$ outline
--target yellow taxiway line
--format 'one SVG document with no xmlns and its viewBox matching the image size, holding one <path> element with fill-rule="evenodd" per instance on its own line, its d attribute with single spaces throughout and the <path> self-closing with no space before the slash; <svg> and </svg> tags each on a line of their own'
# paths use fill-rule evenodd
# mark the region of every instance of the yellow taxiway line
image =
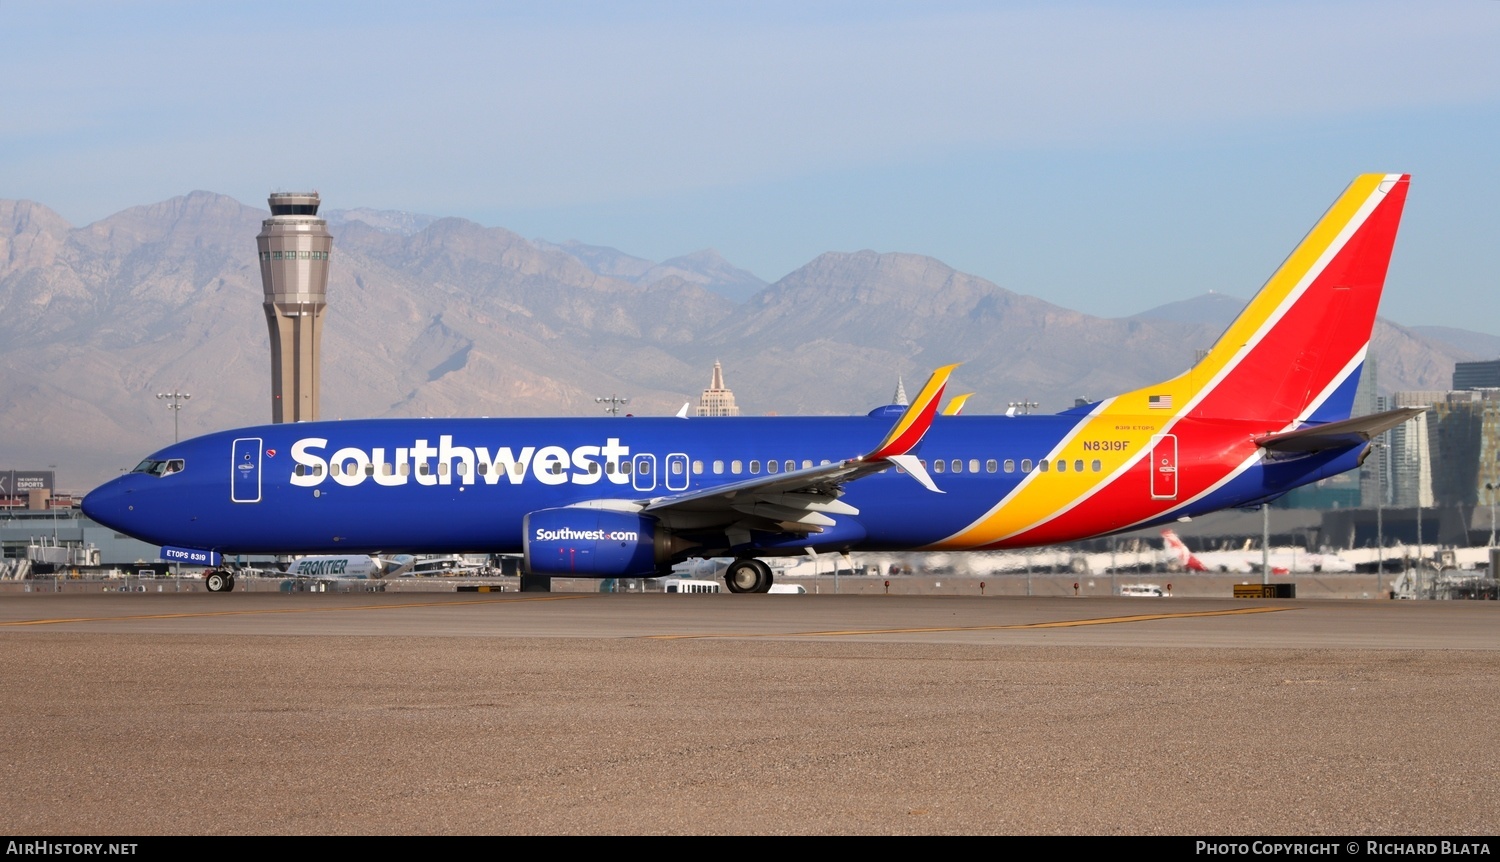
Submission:
<svg viewBox="0 0 1500 862">
<path fill-rule="evenodd" d="M 643 639 L 668 639 L 744 638 L 767 637 L 839 637 L 871 635 L 993 631 L 1056 628 L 1127 623 L 1169 619 L 1180 619 L 1264 613 L 1291 610 L 1284 607 L 1250 607 L 1219 610 L 1176 613 L 1139 614 L 1126 616 L 1001 625 L 901 628 L 865 629 L 758 634 L 740 633 L 662 635 L 647 636 Z"/>
<path fill-rule="evenodd" d="M 455 606 L 471 606 L 476 604 L 563 600 L 587 597 L 585 594 L 576 596 L 557 595 L 478 599 L 462 601 L 422 602 L 381 605 L 366 605 L 331 607 L 308 607 L 243 610 L 229 610 L 160 614 L 91 617 L 51 618 L 0 622 L 0 627 L 17 627 L 92 622 L 133 621 L 219 617 L 246 615 L 286 614 L 360 611 L 365 610 L 393 610 L 426 607 Z"/>
</svg>

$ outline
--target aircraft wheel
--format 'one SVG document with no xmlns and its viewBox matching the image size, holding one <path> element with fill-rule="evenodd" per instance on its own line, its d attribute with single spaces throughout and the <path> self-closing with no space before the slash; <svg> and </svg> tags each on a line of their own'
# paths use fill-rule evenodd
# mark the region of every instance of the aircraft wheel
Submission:
<svg viewBox="0 0 1500 862">
<path fill-rule="evenodd" d="M 214 571 L 205 576 L 205 583 L 206 589 L 210 592 L 225 592 L 232 588 L 232 581 L 226 573 L 221 571 Z"/>
<path fill-rule="evenodd" d="M 224 589 L 225 592 L 232 592 L 235 587 L 235 576 L 231 573 L 226 578 L 226 583 Z"/>
<path fill-rule="evenodd" d="M 726 587 L 733 593 L 763 593 L 768 591 L 771 585 L 772 575 L 768 565 L 758 559 L 744 559 L 737 561 L 729 566 L 725 574 Z"/>
</svg>

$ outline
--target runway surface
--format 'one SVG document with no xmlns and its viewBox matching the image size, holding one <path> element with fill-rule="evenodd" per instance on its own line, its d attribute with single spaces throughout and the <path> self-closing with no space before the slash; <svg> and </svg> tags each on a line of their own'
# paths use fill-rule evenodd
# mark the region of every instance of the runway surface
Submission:
<svg viewBox="0 0 1500 862">
<path fill-rule="evenodd" d="M 857 834 L 1490 835 L 1500 786 L 1500 603 L 917 596 L 578 594 L 76 594 L 0 596 L 1 697 L 8 830 L 14 834 Z"/>
</svg>

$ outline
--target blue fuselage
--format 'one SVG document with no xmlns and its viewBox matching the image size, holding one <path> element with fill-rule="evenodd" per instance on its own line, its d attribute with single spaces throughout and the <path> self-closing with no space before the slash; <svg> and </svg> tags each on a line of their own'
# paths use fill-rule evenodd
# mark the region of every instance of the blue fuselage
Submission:
<svg viewBox="0 0 1500 862">
<path fill-rule="evenodd" d="M 87 495 L 84 511 L 100 522 L 152 543 L 239 553 L 514 553 L 523 549 L 522 520 L 531 512 L 560 507 L 640 503 L 859 456 L 888 430 L 890 419 L 861 417 L 605 418 L 592 419 L 385 419 L 271 425 L 209 435 L 166 447 L 138 468 Z M 859 510 L 834 528 L 799 537 L 768 537 L 755 551 L 793 554 L 810 545 L 821 550 L 893 550 L 935 547 L 991 513 L 1022 483 L 1048 465 L 1059 480 L 1088 474 L 1132 500 L 1130 466 L 1143 453 L 1127 448 L 1091 453 L 1091 457 L 1044 465 L 1050 454 L 1081 420 L 1078 415 L 938 417 L 917 452 L 941 493 L 933 493 L 895 467 L 848 483 L 840 500 Z M 1192 487 L 1193 470 L 1212 492 L 1174 500 L 1153 499 L 1144 471 L 1138 482 L 1140 506 L 1117 504 L 1066 533 L 1070 539 L 1101 534 L 1250 502 L 1354 465 L 1353 450 L 1243 468 L 1223 482 L 1209 481 L 1209 470 L 1225 475 L 1237 454 L 1191 450 L 1192 431 L 1183 423 L 1182 488 Z M 728 551 L 700 537 L 703 554 Z M 1036 543 L 1021 540 L 984 544 L 998 548 Z M 1226 437 L 1221 430 L 1201 436 L 1206 442 Z"/>
</svg>

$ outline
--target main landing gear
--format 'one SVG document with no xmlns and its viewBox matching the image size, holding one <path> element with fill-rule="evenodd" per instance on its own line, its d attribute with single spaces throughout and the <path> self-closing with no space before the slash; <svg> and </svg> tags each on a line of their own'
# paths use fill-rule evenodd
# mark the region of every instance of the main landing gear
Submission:
<svg viewBox="0 0 1500 862">
<path fill-rule="evenodd" d="M 204 579 L 206 588 L 210 592 L 230 592 L 234 590 L 235 579 L 232 573 L 224 570 L 215 570 L 206 574 Z"/>
<path fill-rule="evenodd" d="M 726 585 L 731 593 L 768 593 L 774 580 L 770 567 L 764 562 L 758 559 L 740 559 L 729 565 L 725 573 Z"/>
</svg>

